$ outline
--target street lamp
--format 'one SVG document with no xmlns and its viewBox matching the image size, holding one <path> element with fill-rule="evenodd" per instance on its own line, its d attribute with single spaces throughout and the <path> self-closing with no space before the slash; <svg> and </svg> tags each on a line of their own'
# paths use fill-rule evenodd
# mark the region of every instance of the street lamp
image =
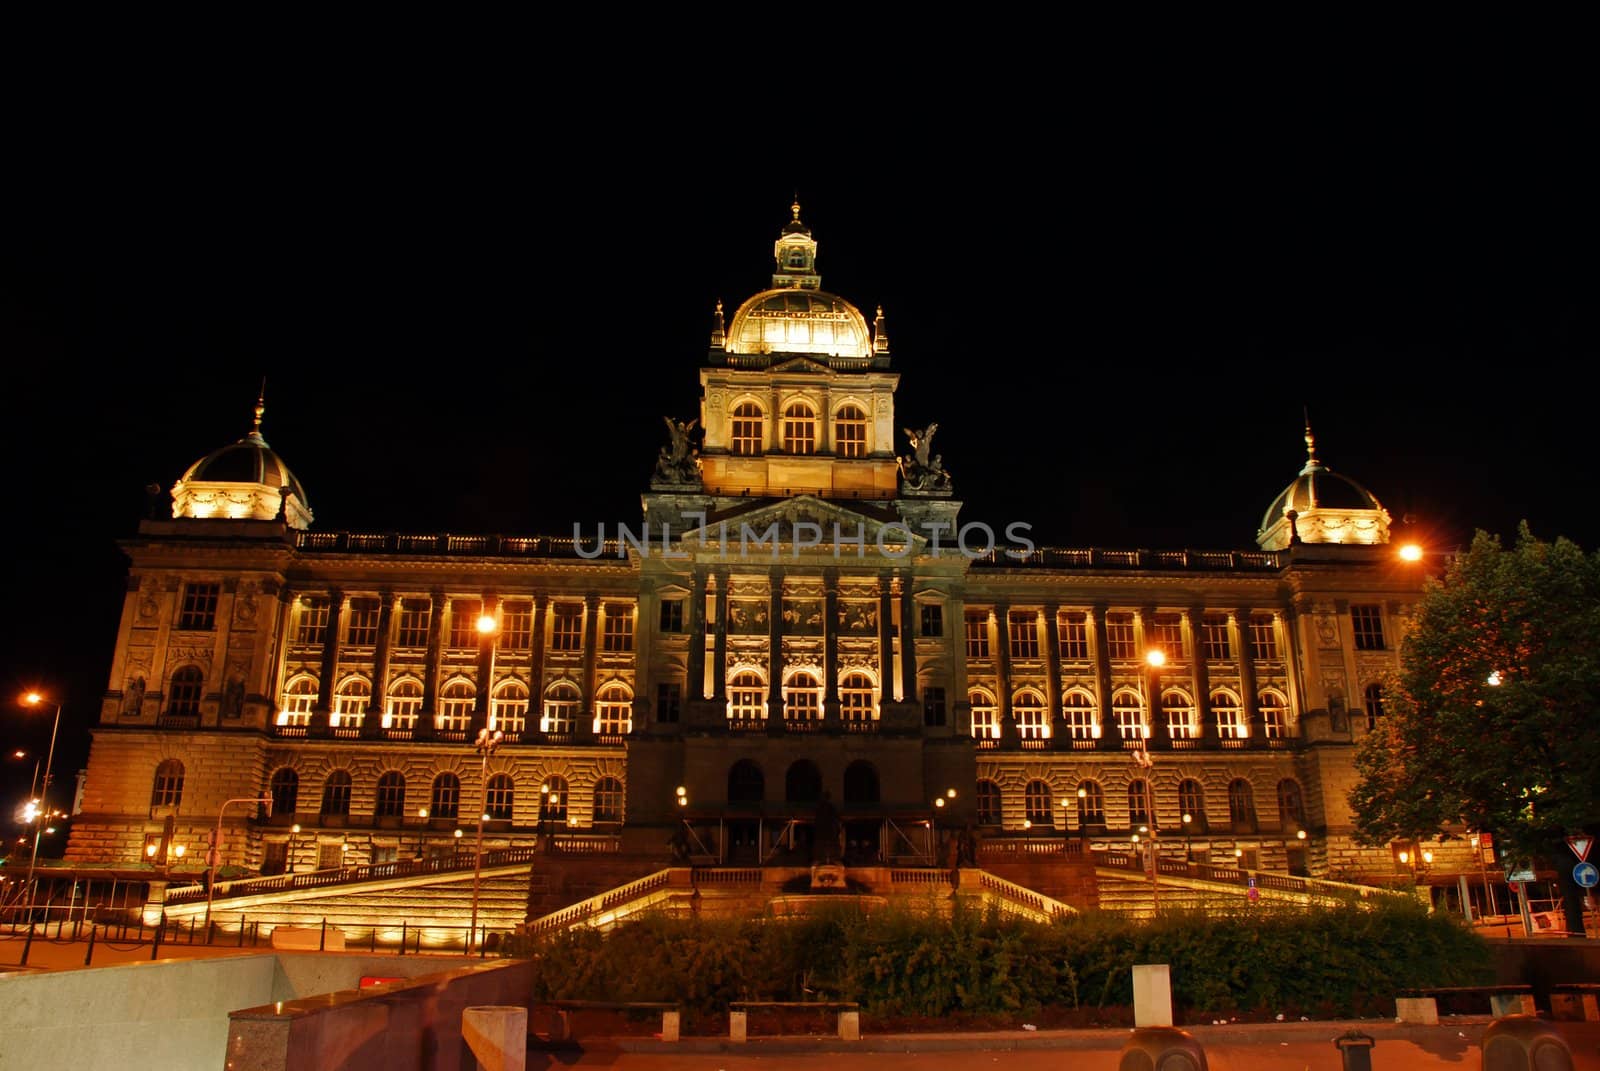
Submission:
<svg viewBox="0 0 1600 1071">
<path fill-rule="evenodd" d="M 226 800 L 220 807 L 208 854 L 207 889 L 207 904 L 205 922 L 208 934 L 212 909 L 216 876 L 220 856 L 222 819 L 227 806 L 237 803 L 255 803 L 264 806 L 270 817 L 272 805 L 272 798 L 269 794 L 258 797 L 237 798 Z M 182 851 L 181 846 L 179 852 L 181 857 Z"/>
<path fill-rule="evenodd" d="M 289 874 L 293 875 L 296 871 L 297 840 L 302 828 L 299 823 L 294 823 L 291 827 L 287 864 Z"/>
<path fill-rule="evenodd" d="M 480 730 L 474 746 L 480 755 L 480 781 L 483 806 L 479 810 L 477 824 L 471 916 L 465 951 L 470 955 L 475 934 L 478 910 L 484 823 L 487 809 L 487 760 L 503 741 L 503 732 L 485 727 Z M 482 627 L 486 619 L 493 628 L 493 619 L 486 617 L 479 620 L 480 631 L 489 631 Z"/>
<path fill-rule="evenodd" d="M 415 858 L 420 861 L 424 856 L 427 821 L 430 813 L 427 807 L 418 808 L 417 815 L 419 819 L 419 832 L 418 843 Z"/>
<path fill-rule="evenodd" d="M 1159 860 L 1158 837 L 1153 790 L 1153 759 L 1148 746 L 1148 737 L 1154 730 L 1159 706 L 1156 693 L 1159 681 L 1159 669 L 1166 663 L 1166 655 L 1160 648 L 1153 648 L 1146 652 L 1145 661 L 1150 666 L 1146 691 L 1149 717 L 1144 736 L 1131 754 L 1134 764 L 1142 770 L 1143 800 L 1149 839 L 1148 850 L 1149 854 L 1148 871 L 1151 879 L 1153 912 L 1159 914 Z"/>
<path fill-rule="evenodd" d="M 38 803 L 41 816 L 36 819 L 33 849 L 30 859 L 27 880 L 29 884 L 27 916 L 31 920 L 36 898 L 36 886 L 34 882 L 34 875 L 44 824 L 44 817 L 50 811 L 47 804 L 53 761 L 53 753 L 58 731 L 61 711 L 61 703 L 56 702 L 50 743 L 44 770 L 44 778 Z M 38 707 L 48 701 L 38 692 L 29 692 L 23 698 L 24 704 L 30 707 Z"/>
</svg>

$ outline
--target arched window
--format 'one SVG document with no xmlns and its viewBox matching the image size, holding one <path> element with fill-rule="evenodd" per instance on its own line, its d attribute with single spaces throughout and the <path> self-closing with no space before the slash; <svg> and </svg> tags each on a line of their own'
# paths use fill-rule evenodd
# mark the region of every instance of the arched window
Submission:
<svg viewBox="0 0 1600 1071">
<path fill-rule="evenodd" d="M 1130 826 L 1137 828 L 1142 825 L 1148 826 L 1151 821 L 1151 805 L 1150 784 L 1146 779 L 1137 778 L 1130 781 L 1127 792 Z"/>
<path fill-rule="evenodd" d="M 791 764 L 785 775 L 785 800 L 791 803 L 814 803 L 820 800 L 822 789 L 822 778 L 818 768 L 814 762 L 802 759 Z"/>
<path fill-rule="evenodd" d="M 406 778 L 399 770 L 389 770 L 382 774 L 377 783 L 374 813 L 376 817 L 405 817 Z"/>
<path fill-rule="evenodd" d="M 485 812 L 491 820 L 509 820 L 513 817 L 515 788 L 513 780 L 509 774 L 501 773 L 490 777 L 485 786 Z"/>
<path fill-rule="evenodd" d="M 1198 735 L 1196 731 L 1196 713 L 1194 705 L 1188 694 L 1181 689 L 1171 688 L 1162 692 L 1162 706 L 1170 738 L 1176 740 L 1192 739 Z"/>
<path fill-rule="evenodd" d="M 204 687 L 204 675 L 202 670 L 195 666 L 186 666 L 176 671 L 172 676 L 168 700 L 168 715 L 175 717 L 197 717 L 200 712 L 200 702 Z"/>
<path fill-rule="evenodd" d="M 329 774 L 325 780 L 320 812 L 323 817 L 349 815 L 352 787 L 352 779 L 350 773 L 344 770 L 335 770 Z"/>
<path fill-rule="evenodd" d="M 1247 736 L 1246 727 L 1243 723 L 1240 702 L 1237 696 L 1227 690 L 1220 689 L 1211 693 L 1210 700 L 1217 729 L 1217 735 L 1220 740 L 1241 739 Z"/>
<path fill-rule="evenodd" d="M 471 724 L 476 690 L 471 682 L 460 677 L 449 682 L 442 690 L 438 714 L 436 718 L 436 728 L 442 731 L 465 732 Z"/>
<path fill-rule="evenodd" d="M 281 726 L 304 726 L 309 724 L 310 717 L 318 698 L 318 683 L 315 677 L 303 675 L 291 680 L 285 689 L 282 703 L 276 723 Z"/>
<path fill-rule="evenodd" d="M 460 794 L 460 781 L 454 773 L 440 773 L 432 782 L 430 797 L 430 817 L 438 819 L 458 817 Z"/>
<path fill-rule="evenodd" d="M 184 766 L 178 759 L 166 759 L 158 765 L 155 773 L 151 801 L 151 807 L 177 807 L 181 802 L 184 780 Z"/>
<path fill-rule="evenodd" d="M 596 702 L 595 734 L 602 736 L 624 736 L 631 731 L 632 698 L 626 686 L 616 681 L 601 687 Z"/>
<path fill-rule="evenodd" d="M 548 687 L 545 693 L 542 731 L 551 734 L 569 734 L 574 732 L 582 697 L 576 687 L 568 682 L 557 682 Z"/>
<path fill-rule="evenodd" d="M 864 722 L 874 720 L 877 715 L 873 699 L 873 685 L 871 679 L 865 674 L 857 672 L 844 674 L 839 687 L 842 719 L 847 722 Z"/>
<path fill-rule="evenodd" d="M 1072 691 L 1065 696 L 1063 702 L 1063 716 L 1072 739 L 1092 739 L 1098 736 L 1093 699 L 1086 693 L 1081 691 Z"/>
<path fill-rule="evenodd" d="M 980 825 L 997 826 L 1002 823 L 1002 800 L 1000 788 L 993 780 L 981 779 L 976 784 L 977 815 L 976 820 Z"/>
<path fill-rule="evenodd" d="M 492 696 L 489 718 L 489 728 L 509 734 L 519 734 L 524 731 L 529 707 L 529 692 L 527 686 L 519 680 L 511 679 L 501 683 Z"/>
<path fill-rule="evenodd" d="M 744 759 L 738 761 L 730 768 L 727 783 L 727 798 L 729 803 L 760 803 L 764 798 L 764 777 L 760 768 L 752 760 Z"/>
<path fill-rule="evenodd" d="M 1178 802 L 1181 814 L 1189 814 L 1191 819 L 1190 826 L 1197 830 L 1205 828 L 1205 810 L 1204 791 L 1200 782 L 1192 779 L 1186 779 L 1180 782 L 1178 789 Z"/>
<path fill-rule="evenodd" d="M 766 718 L 765 682 L 762 676 L 753 670 L 743 670 L 735 675 L 729 682 L 728 716 L 731 721 L 760 721 Z"/>
<path fill-rule="evenodd" d="M 1285 831 L 1304 829 L 1305 819 L 1302 790 L 1297 781 L 1290 777 L 1279 781 L 1277 791 L 1280 815 Z"/>
<path fill-rule="evenodd" d="M 1119 737 L 1124 740 L 1147 739 L 1143 715 L 1143 702 L 1137 693 L 1126 689 L 1113 694 L 1112 711 Z"/>
<path fill-rule="evenodd" d="M 297 810 L 299 779 L 297 772 L 291 768 L 283 767 L 275 771 L 270 779 L 269 786 L 274 815 L 293 815 Z"/>
<path fill-rule="evenodd" d="M 1265 739 L 1282 739 L 1289 736 L 1287 699 L 1281 692 L 1271 688 L 1260 691 L 1258 698 L 1258 702 L 1262 717 Z"/>
<path fill-rule="evenodd" d="M 1052 795 L 1048 784 L 1042 780 L 1035 779 L 1028 781 L 1024 788 L 1025 818 L 1031 825 L 1049 827 L 1053 825 L 1052 808 Z"/>
<path fill-rule="evenodd" d="M 998 739 L 999 733 L 995 700 L 989 693 L 981 689 L 971 689 L 969 693 L 968 700 L 971 707 L 972 725 L 972 735 L 978 739 Z"/>
<path fill-rule="evenodd" d="M 624 786 L 621 781 L 612 777 L 603 777 L 596 782 L 594 793 L 594 822 L 604 822 L 620 823 L 623 819 Z"/>
<path fill-rule="evenodd" d="M 549 776 L 541 786 L 541 821 L 564 826 L 567 818 L 568 802 L 568 786 L 566 780 L 559 776 Z"/>
<path fill-rule="evenodd" d="M 1104 826 L 1106 822 L 1105 799 L 1103 788 L 1097 781 L 1087 780 L 1079 784 L 1077 791 L 1079 828 L 1086 828 L 1092 826 Z"/>
<path fill-rule="evenodd" d="M 793 402 L 785 409 L 783 431 L 785 451 L 790 454 L 805 455 L 815 453 L 816 447 L 817 427 L 815 413 L 809 405 L 803 402 Z"/>
<path fill-rule="evenodd" d="M 764 441 L 764 421 L 762 409 L 753 402 L 743 402 L 732 411 L 730 442 L 730 450 L 733 455 L 752 456 L 760 455 L 763 451 Z"/>
<path fill-rule="evenodd" d="M 796 721 L 815 721 L 821 718 L 821 681 L 813 672 L 802 670 L 792 674 L 785 683 L 783 693 L 786 719 Z"/>
<path fill-rule="evenodd" d="M 390 687 L 387 702 L 387 707 L 383 722 L 383 727 L 405 730 L 413 729 L 422 706 L 423 690 L 421 683 L 412 678 L 403 678 L 394 682 Z"/>
<path fill-rule="evenodd" d="M 1385 714 L 1385 698 L 1383 686 L 1379 683 L 1372 683 L 1367 685 L 1363 691 L 1363 697 L 1368 731 L 1376 729 L 1378 722 Z"/>
<path fill-rule="evenodd" d="M 1012 704 L 1012 714 L 1016 724 L 1019 737 L 1023 739 L 1044 739 L 1050 736 L 1050 727 L 1045 714 L 1043 697 L 1028 688 L 1014 693 Z"/>
<path fill-rule="evenodd" d="M 847 405 L 840 408 L 835 415 L 834 436 L 835 451 L 839 457 L 854 458 L 864 457 L 867 452 L 867 416 L 858 406 Z"/>
<path fill-rule="evenodd" d="M 1252 786 L 1248 780 L 1240 778 L 1230 782 L 1228 789 L 1230 820 L 1238 831 L 1238 827 L 1253 827 L 1256 820 Z"/>
<path fill-rule="evenodd" d="M 879 776 L 874 764 L 863 760 L 853 762 L 844 770 L 844 804 L 876 804 L 880 799 Z"/>
<path fill-rule="evenodd" d="M 371 698 L 371 687 L 366 679 L 352 675 L 340 684 L 336 693 L 333 723 L 335 728 L 360 728 Z"/>
</svg>

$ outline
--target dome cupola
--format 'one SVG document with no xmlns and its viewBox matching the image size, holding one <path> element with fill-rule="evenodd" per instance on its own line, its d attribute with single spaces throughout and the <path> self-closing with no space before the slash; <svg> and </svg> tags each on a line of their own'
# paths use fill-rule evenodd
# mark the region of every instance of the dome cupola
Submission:
<svg viewBox="0 0 1600 1071">
<path fill-rule="evenodd" d="M 314 518 L 299 480 L 263 438 L 260 431 L 264 407 L 264 394 L 255 404 L 252 430 L 242 439 L 213 451 L 189 467 L 172 489 L 173 518 L 217 518 L 247 520 L 283 520 L 290 528 L 307 529 Z"/>
<path fill-rule="evenodd" d="M 1390 516 L 1375 497 L 1355 481 L 1334 472 L 1316 458 L 1314 434 L 1307 418 L 1305 436 L 1308 459 L 1298 476 L 1275 498 L 1263 517 L 1256 541 L 1263 550 L 1279 550 L 1296 543 L 1372 545 L 1389 543 Z"/>
</svg>

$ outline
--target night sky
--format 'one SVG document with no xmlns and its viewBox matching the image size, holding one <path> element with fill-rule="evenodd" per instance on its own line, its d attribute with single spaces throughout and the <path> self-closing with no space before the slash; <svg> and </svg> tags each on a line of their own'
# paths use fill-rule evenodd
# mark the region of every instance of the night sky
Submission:
<svg viewBox="0 0 1600 1071">
<path fill-rule="evenodd" d="M 1593 86 L 1554 63 L 1536 73 L 1491 64 L 1428 76 L 1352 65 L 1267 84 L 1238 73 L 1155 83 L 1076 104 L 947 98 L 824 117 L 776 109 L 757 124 L 693 109 L 527 116 L 508 103 L 489 110 L 343 101 L 281 115 L 263 98 L 222 123 L 202 112 L 139 112 L 114 100 L 35 157 L 0 244 L 0 329 L 11 476 L 11 639 L 0 651 L 0 687 L 60 683 L 69 697 L 58 779 L 80 766 L 109 665 L 126 566 L 115 541 L 134 533 L 150 482 L 167 489 L 194 459 L 246 433 L 260 378 L 267 377 L 265 435 L 305 484 L 318 528 L 569 534 L 574 523 L 635 521 L 667 415 L 697 416 L 697 378 L 717 298 L 731 310 L 768 281 L 772 246 L 797 192 L 817 241 L 823 286 L 871 314 L 882 303 L 899 374 L 897 425 L 940 424 L 937 442 L 969 520 L 1030 522 L 1040 545 L 1250 548 L 1265 507 L 1303 464 L 1302 413 L 1308 407 L 1323 462 L 1373 491 L 1397 521 L 1410 514 L 1436 550 L 1463 545 L 1478 527 L 1510 537 L 1518 521 L 1597 549 L 1587 387 L 1597 350 L 1594 124 L 1578 107 Z"/>
</svg>

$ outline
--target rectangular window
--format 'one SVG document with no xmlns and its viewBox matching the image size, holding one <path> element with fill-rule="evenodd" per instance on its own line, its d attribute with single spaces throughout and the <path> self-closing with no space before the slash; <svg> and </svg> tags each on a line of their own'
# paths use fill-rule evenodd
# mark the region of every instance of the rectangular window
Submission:
<svg viewBox="0 0 1600 1071">
<path fill-rule="evenodd" d="M 965 618 L 965 631 L 966 653 L 969 658 L 985 659 L 990 658 L 988 614 L 980 611 L 967 614 Z"/>
<path fill-rule="evenodd" d="M 1169 660 L 1182 660 L 1186 658 L 1181 617 L 1178 613 L 1159 613 L 1152 616 L 1151 642 L 1154 647 L 1162 651 Z"/>
<path fill-rule="evenodd" d="M 508 601 L 502 604 L 500 642 L 501 650 L 516 652 L 527 652 L 531 646 L 533 619 L 533 604 L 528 601 Z"/>
<path fill-rule="evenodd" d="M 660 604 L 659 615 L 659 631 L 665 634 L 679 634 L 685 632 L 685 600 L 680 598 L 664 599 Z"/>
<path fill-rule="evenodd" d="M 925 603 L 920 606 L 920 635 L 926 637 L 937 637 L 943 635 L 943 626 L 942 605 L 934 603 Z"/>
<path fill-rule="evenodd" d="M 318 862 L 317 866 L 319 870 L 331 870 L 340 869 L 343 865 L 344 850 L 345 845 L 341 843 L 323 843 L 318 845 Z"/>
<path fill-rule="evenodd" d="M 384 846 L 374 845 L 371 850 L 371 863 L 376 864 L 397 862 L 398 858 L 398 847 L 394 845 L 388 845 Z"/>
<path fill-rule="evenodd" d="M 449 646 L 453 648 L 473 648 L 479 644 L 479 634 L 477 630 L 477 621 L 482 612 L 480 600 L 457 599 L 450 602 L 450 623 Z"/>
<path fill-rule="evenodd" d="M 1232 658 L 1231 636 L 1228 616 L 1224 614 L 1205 614 L 1202 621 L 1203 637 L 1203 651 L 1205 659 L 1209 661 L 1224 661 Z"/>
<path fill-rule="evenodd" d="M 947 714 L 945 692 L 943 687 L 936 686 L 924 688 L 924 722 L 926 727 L 944 727 L 947 722 Z"/>
<path fill-rule="evenodd" d="M 184 586 L 183 598 L 177 628 L 181 630 L 212 631 L 215 627 L 216 612 L 220 591 L 220 583 L 191 583 Z"/>
<path fill-rule="evenodd" d="M 633 608 L 628 604 L 607 604 L 604 608 L 602 647 L 606 652 L 627 652 L 633 650 Z"/>
<path fill-rule="evenodd" d="M 1380 606 L 1373 604 L 1351 605 L 1350 611 L 1351 615 L 1355 649 L 1360 650 L 1381 650 L 1385 649 L 1381 610 Z"/>
<path fill-rule="evenodd" d="M 1037 622 L 1037 615 L 1030 611 L 1008 613 L 1008 623 L 1010 654 L 1014 659 L 1039 659 L 1039 646 Z"/>
<path fill-rule="evenodd" d="M 312 597 L 302 597 L 297 633 L 297 643 L 307 645 L 319 645 L 324 641 L 329 615 L 329 602 L 328 598 Z"/>
<path fill-rule="evenodd" d="M 581 651 L 583 608 L 582 604 L 559 603 L 555 605 L 551 633 L 551 649 L 555 651 Z"/>
<path fill-rule="evenodd" d="M 429 622 L 431 607 L 430 599 L 406 599 L 402 602 L 398 635 L 398 646 L 404 648 L 425 648 L 428 643 Z"/>
<path fill-rule="evenodd" d="M 1060 658 L 1070 661 L 1088 661 L 1090 657 L 1087 618 L 1083 612 L 1070 612 L 1061 615 L 1059 619 L 1059 634 Z"/>
<path fill-rule="evenodd" d="M 677 724 L 680 719 L 681 691 L 680 685 L 674 682 L 658 683 L 656 721 L 661 724 Z"/>
<path fill-rule="evenodd" d="M 1137 658 L 1134 630 L 1134 619 L 1131 613 L 1119 612 L 1106 614 L 1106 643 L 1108 658 L 1115 660 L 1132 660 Z"/>
<path fill-rule="evenodd" d="M 372 599 L 352 599 L 350 607 L 348 621 L 347 644 L 356 647 L 375 647 L 377 642 L 380 613 L 379 601 Z"/>
<path fill-rule="evenodd" d="M 1270 614 L 1252 614 L 1249 621 L 1252 644 L 1255 660 L 1277 660 L 1279 656 L 1275 617 Z"/>
</svg>

